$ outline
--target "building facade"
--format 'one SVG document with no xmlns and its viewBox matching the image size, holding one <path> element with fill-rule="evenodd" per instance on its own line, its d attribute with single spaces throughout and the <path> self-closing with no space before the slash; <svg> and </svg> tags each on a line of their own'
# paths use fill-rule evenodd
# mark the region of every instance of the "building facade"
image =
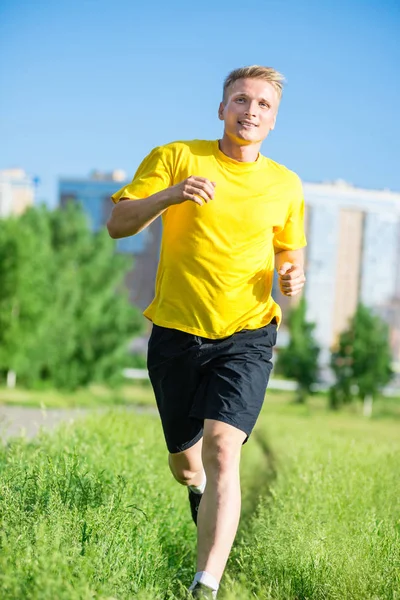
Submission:
<svg viewBox="0 0 400 600">
<path fill-rule="evenodd" d="M 128 273 L 126 279 L 131 301 L 142 309 L 148 306 L 153 298 L 155 277 L 158 261 L 161 236 L 161 220 L 158 219 L 147 228 L 134 236 L 117 240 L 116 245 L 117 250 L 132 257 L 132 268 Z M 105 226 L 113 207 L 111 196 L 118 189 L 129 183 L 124 172 L 118 170 L 111 173 L 94 172 L 87 178 L 60 178 L 59 183 L 59 200 L 61 207 L 70 201 L 79 202 L 83 207 L 88 217 L 91 226 L 94 232 Z"/>
<path fill-rule="evenodd" d="M 307 303 L 308 319 L 316 324 L 315 335 L 321 349 L 321 364 L 327 366 L 330 360 L 330 353 L 340 334 L 347 326 L 359 302 L 363 302 L 386 320 L 390 327 L 391 343 L 395 361 L 400 362 L 400 194 L 382 190 L 365 190 L 340 181 L 333 183 L 303 183 L 306 207 L 305 224 L 308 245 L 306 249 L 306 272 L 307 280 L 304 292 Z M 162 228 L 161 219 L 157 219 L 140 234 L 116 241 L 118 251 L 131 255 L 133 266 L 127 277 L 127 281 L 132 301 L 143 309 L 150 303 L 154 295 L 154 284 L 159 255 Z M 124 173 L 118 171 L 110 174 L 94 173 L 86 179 L 62 178 L 59 186 L 61 206 L 70 200 L 81 202 L 95 231 L 104 226 L 112 209 L 111 194 L 128 183 Z M 289 299 L 280 293 L 275 275 L 273 296 L 282 308 L 284 318 L 278 342 L 284 346 L 289 338 L 285 326 L 285 314 L 298 302 L 300 295 Z"/>
<path fill-rule="evenodd" d="M 359 301 L 368 306 L 385 319 L 390 326 L 392 349 L 395 361 L 400 362 L 400 331 L 397 326 L 400 318 L 395 316 L 400 300 L 399 292 L 400 282 L 399 264 L 400 252 L 400 194 L 383 190 L 368 190 L 354 187 L 340 181 L 332 184 L 304 184 L 304 192 L 308 215 L 306 262 L 307 280 L 305 291 L 309 319 L 316 323 L 316 337 L 322 349 L 321 363 L 329 361 L 330 351 L 337 341 L 339 334 L 347 327 Z"/>
<path fill-rule="evenodd" d="M 30 206 L 34 205 L 35 189 L 35 179 L 26 174 L 24 169 L 14 169 L 0 170 L 0 218 L 12 215 L 20 215 Z"/>
</svg>

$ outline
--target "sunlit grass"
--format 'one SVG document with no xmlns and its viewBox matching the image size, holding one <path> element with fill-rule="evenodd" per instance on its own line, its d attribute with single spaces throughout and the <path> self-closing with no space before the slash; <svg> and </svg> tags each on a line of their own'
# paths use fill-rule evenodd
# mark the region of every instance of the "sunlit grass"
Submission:
<svg viewBox="0 0 400 600">
<path fill-rule="evenodd" d="M 80 389 L 75 392 L 70 392 L 52 389 L 30 390 L 19 388 L 14 389 L 0 388 L 0 404 L 11 406 L 21 406 L 43 408 L 98 408 L 102 407 L 131 405 L 140 406 L 155 406 L 154 396 L 149 382 L 144 381 L 133 384 L 125 385 L 119 388 L 113 389 L 98 385 L 92 385 L 87 388 Z"/>
<path fill-rule="evenodd" d="M 63 425 L 55 435 L 42 434 L 34 441 L 12 440 L 0 453 L 0 596 L 1 600 L 29 598 L 40 600 L 123 599 L 182 599 L 194 572 L 196 532 L 190 518 L 186 492 L 169 475 L 162 432 L 158 418 L 112 409 L 74 424 Z M 398 422 L 388 420 L 366 420 L 357 415 L 305 411 L 304 407 L 294 407 L 272 402 L 266 404 L 256 429 L 243 449 L 242 468 L 243 507 L 241 525 L 222 585 L 220 598 L 287 600 L 398 600 L 400 587 L 400 483 L 398 458 L 400 449 Z"/>
<path fill-rule="evenodd" d="M 133 406 L 156 407 L 155 401 L 149 380 L 128 383 L 115 389 L 99 385 L 93 385 L 75 392 L 69 392 L 51 389 L 32 390 L 0 388 L 0 405 L 11 406 L 24 406 L 34 408 L 105 408 L 115 406 Z M 294 392 L 269 389 L 266 396 L 266 405 L 278 412 L 291 415 L 326 414 L 329 410 L 327 393 L 312 394 L 304 405 L 294 403 L 295 397 Z M 394 398 L 380 397 L 374 404 L 372 419 L 389 418 L 400 418 L 400 398 Z M 362 402 L 356 402 L 344 407 L 340 410 L 344 414 L 362 416 Z"/>
</svg>

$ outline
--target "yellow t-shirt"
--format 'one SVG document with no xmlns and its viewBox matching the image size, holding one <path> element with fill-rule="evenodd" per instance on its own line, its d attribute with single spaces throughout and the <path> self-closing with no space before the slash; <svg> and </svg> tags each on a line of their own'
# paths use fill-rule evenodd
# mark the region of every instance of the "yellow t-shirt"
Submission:
<svg viewBox="0 0 400 600">
<path fill-rule="evenodd" d="M 218 141 L 195 140 L 187 142 L 175 142 L 154 149 L 143 161 L 130 184 L 114 194 L 112 198 L 115 203 L 124 197 L 134 200 L 144 198 L 182 181 L 191 175 L 204 177 L 216 182 L 214 199 L 202 207 L 191 201 L 171 206 L 162 214 L 163 231 L 154 300 L 144 312 L 145 316 L 157 325 L 180 330 L 212 339 L 223 338 L 243 329 L 256 329 L 268 324 L 275 316 L 279 324 L 281 317 L 281 310 L 271 297 L 274 269 L 274 247 L 293 251 L 306 245 L 303 223 L 304 203 L 301 183 L 297 175 L 283 166 L 260 154 L 255 162 L 245 163 L 231 159 L 220 151 Z"/>
</svg>

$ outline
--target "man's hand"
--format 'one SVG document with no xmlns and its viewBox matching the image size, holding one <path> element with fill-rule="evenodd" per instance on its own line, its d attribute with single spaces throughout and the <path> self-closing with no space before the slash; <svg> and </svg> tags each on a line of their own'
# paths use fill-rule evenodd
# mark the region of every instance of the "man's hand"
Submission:
<svg viewBox="0 0 400 600">
<path fill-rule="evenodd" d="M 179 183 L 171 187 L 164 191 L 168 196 L 170 204 L 179 204 L 188 200 L 192 201 L 201 206 L 205 203 L 207 203 L 214 198 L 214 190 L 216 183 L 202 177 L 195 176 L 191 176 Z"/>
<path fill-rule="evenodd" d="M 280 267 L 278 271 L 280 289 L 283 295 L 288 296 L 296 296 L 302 289 L 306 280 L 303 268 L 300 264 L 285 262 Z"/>
</svg>

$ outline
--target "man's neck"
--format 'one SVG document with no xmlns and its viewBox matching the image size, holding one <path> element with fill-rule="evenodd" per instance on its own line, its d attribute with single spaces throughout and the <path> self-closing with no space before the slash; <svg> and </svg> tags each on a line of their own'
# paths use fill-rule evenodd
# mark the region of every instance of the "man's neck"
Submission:
<svg viewBox="0 0 400 600">
<path fill-rule="evenodd" d="M 261 146 L 261 142 L 256 144 L 248 144 L 242 146 L 232 142 L 232 140 L 224 134 L 223 138 L 219 140 L 219 147 L 222 152 L 227 156 L 239 162 L 254 162 L 257 160 L 259 152 Z"/>
</svg>

